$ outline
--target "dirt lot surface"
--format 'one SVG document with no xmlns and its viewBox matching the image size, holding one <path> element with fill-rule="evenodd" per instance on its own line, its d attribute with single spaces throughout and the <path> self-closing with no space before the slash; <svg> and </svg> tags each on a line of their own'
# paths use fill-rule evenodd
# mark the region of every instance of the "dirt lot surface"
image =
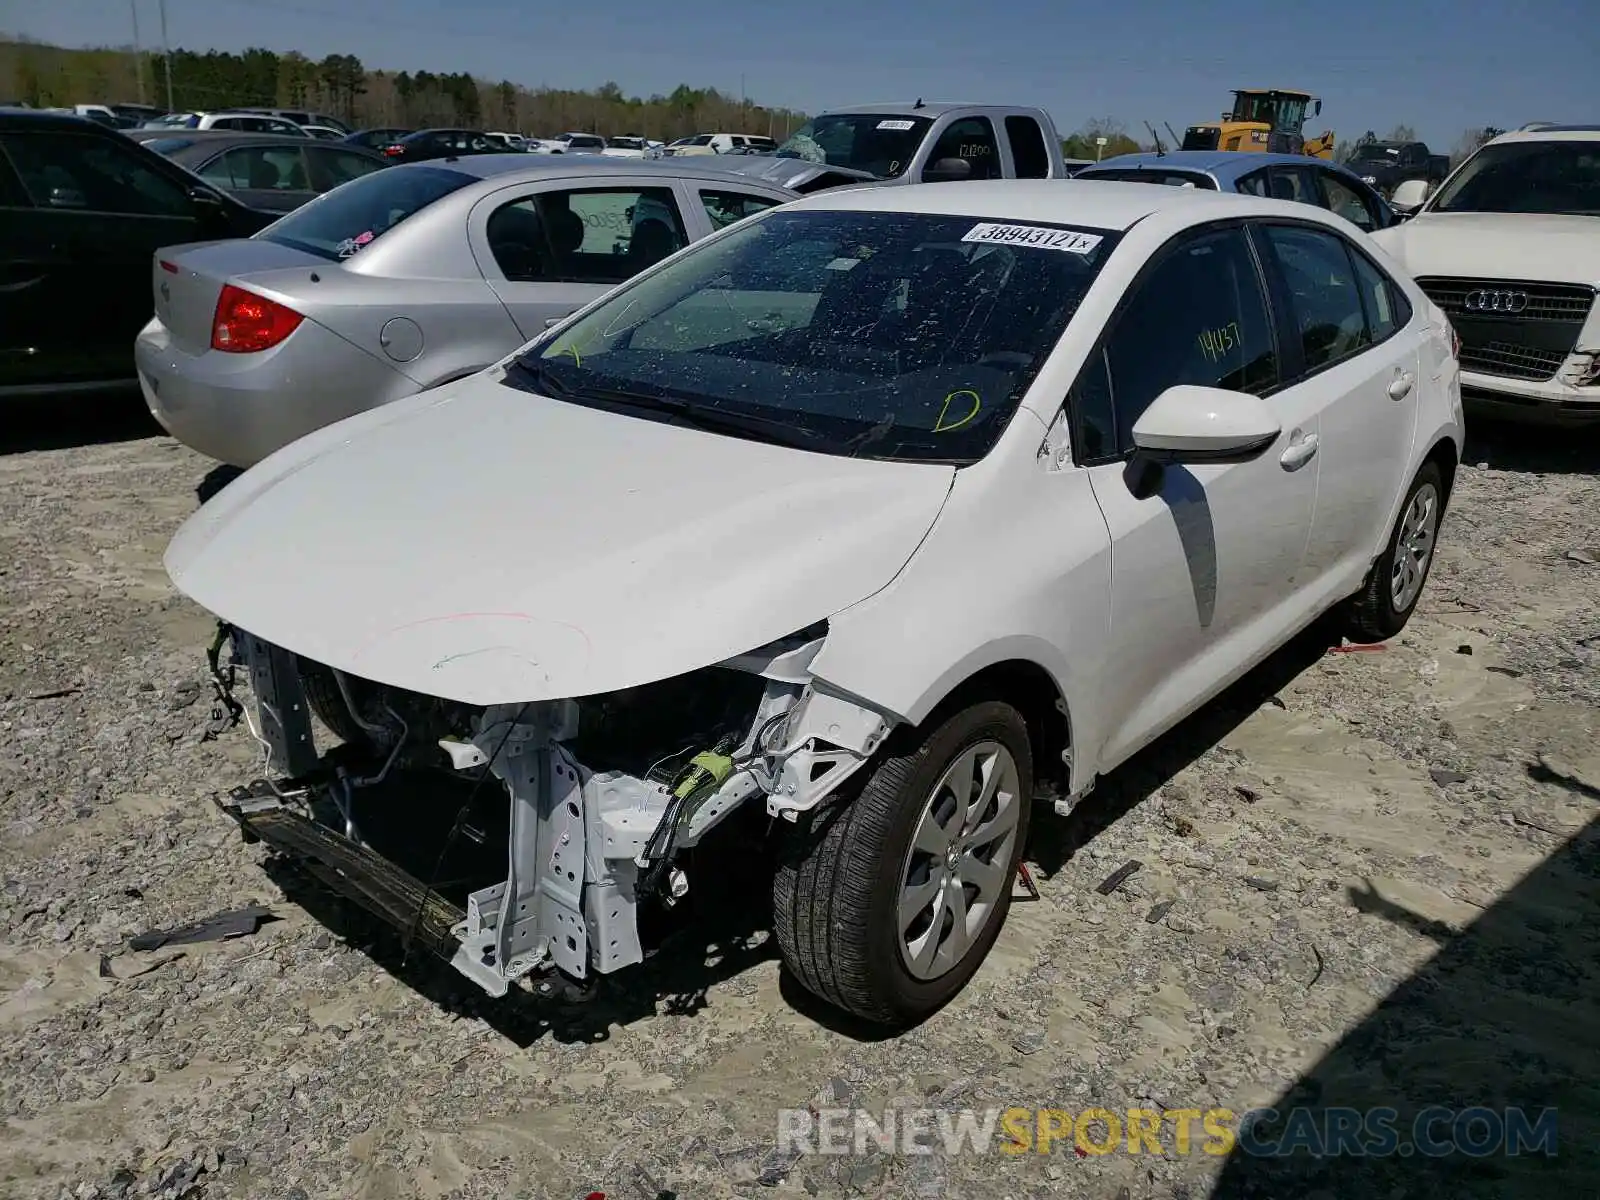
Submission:
<svg viewBox="0 0 1600 1200">
<path fill-rule="evenodd" d="M 159 560 L 208 465 L 136 420 L 34 417 L 0 462 L 0 1197 L 573 1197 L 862 1196 L 1043 1197 L 1593 1195 L 1600 1191 L 1600 965 L 1600 442 L 1567 434 L 1493 435 L 1469 448 L 1424 603 L 1406 634 L 1379 650 L 1339 654 L 1309 637 L 1114 776 L 1071 819 L 1035 819 L 1040 901 L 1017 903 L 991 961 L 953 1006 L 913 1033 L 878 1039 L 820 1012 L 782 978 L 771 939 L 669 950 L 594 1008 L 488 1002 L 451 971 L 402 959 L 393 942 L 341 909 L 284 897 L 210 798 L 253 776 L 257 753 L 242 727 L 206 739 L 211 706 L 202 657 L 212 623 L 171 589 Z M 1178 1151 L 1169 1126 L 1159 1154 L 1055 1154 L 783 1156 L 774 1152 L 779 1110 L 815 1103 L 868 1108 L 1242 1109 L 1269 1104 L 1560 1108 L 1558 1158 L 1283 1160 Z M 127 937 L 254 901 L 281 917 L 236 940 L 147 952 L 129 950 Z M 1095 888 L 1130 859 L 1142 866 L 1108 896 Z"/>
</svg>

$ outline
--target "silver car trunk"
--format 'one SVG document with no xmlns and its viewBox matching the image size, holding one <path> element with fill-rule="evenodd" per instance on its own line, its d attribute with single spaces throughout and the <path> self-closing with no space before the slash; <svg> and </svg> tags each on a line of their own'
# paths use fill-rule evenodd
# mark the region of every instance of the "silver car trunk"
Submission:
<svg viewBox="0 0 1600 1200">
<path fill-rule="evenodd" d="M 331 265 L 323 258 L 272 242 L 256 239 L 241 239 L 188 244 L 158 250 L 151 265 L 156 315 L 170 332 L 175 348 L 190 354 L 201 354 L 210 347 L 217 302 L 225 283 L 248 286 L 247 275 L 291 268 L 326 269 Z"/>
</svg>

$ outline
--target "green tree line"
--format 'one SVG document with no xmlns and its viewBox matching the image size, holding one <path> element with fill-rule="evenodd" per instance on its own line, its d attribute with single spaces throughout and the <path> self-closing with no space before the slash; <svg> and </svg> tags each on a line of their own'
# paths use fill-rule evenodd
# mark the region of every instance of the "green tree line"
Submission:
<svg viewBox="0 0 1600 1200">
<path fill-rule="evenodd" d="M 781 139 L 805 121 L 805 114 L 724 95 L 713 88 L 676 87 L 669 95 L 629 96 L 613 81 L 592 90 L 530 88 L 508 80 L 486 81 L 467 74 L 368 69 L 356 55 L 334 54 L 317 61 L 298 53 L 252 48 L 240 53 L 177 49 L 170 56 L 171 106 L 181 111 L 247 106 L 305 107 L 328 113 L 356 127 L 405 127 L 454 126 L 497 129 L 548 137 L 568 130 L 669 139 L 707 131 L 768 134 Z M 84 103 L 145 102 L 167 106 L 167 63 L 161 54 L 123 48 L 72 49 L 17 39 L 0 40 L 0 102 L 52 107 Z"/>
</svg>

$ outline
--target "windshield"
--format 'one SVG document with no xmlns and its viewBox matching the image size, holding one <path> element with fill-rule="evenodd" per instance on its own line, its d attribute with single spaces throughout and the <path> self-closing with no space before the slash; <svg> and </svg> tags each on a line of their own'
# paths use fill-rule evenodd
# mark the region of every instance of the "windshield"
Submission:
<svg viewBox="0 0 1600 1200">
<path fill-rule="evenodd" d="M 1073 178 L 1087 180 L 1099 180 L 1144 183 L 1197 188 L 1207 190 L 1217 190 L 1215 182 L 1205 173 L 1173 169 L 1155 168 L 1121 168 L 1099 169 L 1091 167 L 1077 173 Z"/>
<path fill-rule="evenodd" d="M 1600 140 L 1530 140 L 1492 144 L 1479 149 L 1440 190 L 1428 210 L 1438 212 L 1516 213 L 1550 215 L 1600 215 Z"/>
<path fill-rule="evenodd" d="M 1000 224 L 967 217 L 905 213 L 780 209 L 748 219 L 680 254 L 665 266 L 620 287 L 585 317 L 532 345 L 507 375 L 506 384 L 568 401 L 658 416 L 827 453 L 872 458 L 968 464 L 991 449 L 1120 235 L 1046 223 Z"/>
<path fill-rule="evenodd" d="M 1390 161 L 1399 157 L 1404 147 L 1399 143 L 1384 143 L 1380 142 L 1357 145 L 1352 161 Z"/>
<path fill-rule="evenodd" d="M 472 182 L 474 177 L 458 171 L 428 166 L 409 166 L 373 172 L 348 182 L 297 208 L 255 236 L 333 260 L 349 258 L 401 222 L 441 198 Z"/>
<path fill-rule="evenodd" d="M 1237 92 L 1233 116 L 1235 120 L 1265 123 L 1275 130 L 1298 130 L 1303 124 L 1307 108 L 1307 101 L 1302 98 L 1276 93 L 1255 93 Z"/>
<path fill-rule="evenodd" d="M 804 125 L 776 149 L 777 156 L 803 159 L 811 162 L 860 171 L 885 179 L 898 177 L 905 171 L 932 124 L 928 117 L 901 117 L 878 114 L 832 114 L 818 117 Z"/>
</svg>

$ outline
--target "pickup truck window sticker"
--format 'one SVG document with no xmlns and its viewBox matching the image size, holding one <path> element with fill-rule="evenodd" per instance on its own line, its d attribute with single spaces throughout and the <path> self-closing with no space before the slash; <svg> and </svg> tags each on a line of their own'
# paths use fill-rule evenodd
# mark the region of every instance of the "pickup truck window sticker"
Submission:
<svg viewBox="0 0 1600 1200">
<path fill-rule="evenodd" d="M 1030 247 L 1084 255 L 1093 251 L 1102 241 L 1102 236 L 1040 226 L 992 223 L 978 223 L 962 237 L 961 241 Z"/>
<path fill-rule="evenodd" d="M 880 121 L 876 126 L 877 130 L 900 131 L 908 131 L 914 128 L 914 122 L 910 120 L 892 119 Z"/>
</svg>

